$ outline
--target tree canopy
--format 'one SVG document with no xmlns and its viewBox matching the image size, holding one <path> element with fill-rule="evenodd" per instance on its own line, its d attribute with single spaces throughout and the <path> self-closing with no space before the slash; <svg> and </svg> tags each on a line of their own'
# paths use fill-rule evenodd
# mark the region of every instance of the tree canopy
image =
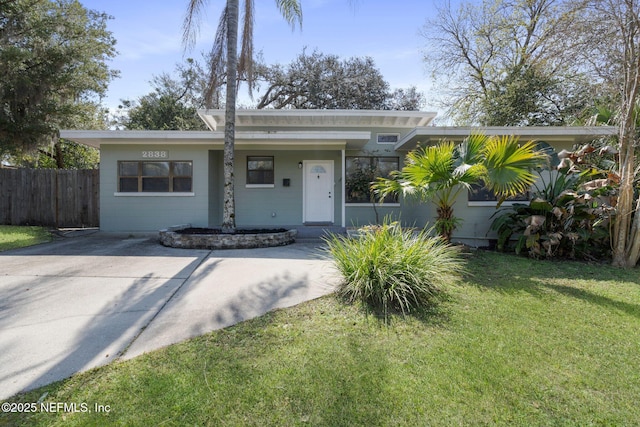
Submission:
<svg viewBox="0 0 640 427">
<path fill-rule="evenodd" d="M 336 55 L 315 51 L 310 54 L 303 52 L 293 61 L 285 67 L 278 64 L 269 66 L 263 65 L 257 67 L 256 75 L 265 82 L 266 88 L 257 103 L 257 108 L 330 109 L 419 110 L 424 101 L 424 96 L 413 87 L 392 91 L 371 57 L 355 57 L 343 59 Z"/>
<path fill-rule="evenodd" d="M 122 100 L 122 108 L 126 112 L 115 119 L 115 124 L 118 128 L 122 127 L 133 130 L 206 130 L 206 126 L 198 116 L 197 110 L 204 107 L 204 92 L 205 88 L 204 73 L 197 62 L 190 58 L 185 63 L 176 67 L 177 78 L 167 73 L 154 77 L 151 82 L 155 90 L 134 100 Z"/>
<path fill-rule="evenodd" d="M 94 128 L 103 125 L 98 98 L 105 93 L 108 84 L 118 73 L 109 68 L 107 61 L 116 55 L 115 41 L 106 26 L 109 17 L 103 13 L 86 9 L 76 0 L 15 0 L 0 2 L 0 104 L 0 156 L 19 156 L 57 141 L 57 131 L 61 128 Z"/>
<path fill-rule="evenodd" d="M 480 2 L 464 1 L 454 8 L 449 1 L 438 6 L 437 16 L 425 24 L 422 34 L 426 42 L 425 62 L 443 93 L 442 103 L 447 107 L 449 115 L 459 124 L 502 125 L 567 125 L 577 118 L 598 94 L 600 81 L 589 74 L 586 61 L 576 61 L 576 50 L 581 49 L 586 42 L 579 18 L 586 12 L 582 2 L 564 0 L 484 0 Z"/>
</svg>

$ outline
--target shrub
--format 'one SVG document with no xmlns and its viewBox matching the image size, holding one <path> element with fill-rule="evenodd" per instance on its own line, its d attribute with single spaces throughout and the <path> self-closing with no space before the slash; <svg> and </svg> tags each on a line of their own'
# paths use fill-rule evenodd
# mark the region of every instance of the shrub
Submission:
<svg viewBox="0 0 640 427">
<path fill-rule="evenodd" d="M 463 262 L 457 247 L 451 246 L 440 237 L 430 237 L 426 231 L 415 233 L 411 230 L 403 230 L 399 224 L 385 219 L 383 225 L 360 228 L 357 237 L 333 235 L 325 239 L 328 246 L 327 250 L 343 279 L 337 291 L 338 295 L 350 302 L 361 301 L 375 312 L 382 313 L 386 319 L 390 311 L 399 311 L 405 314 L 417 309 L 426 308 L 436 303 L 442 292 L 444 286 L 455 282 L 463 269 Z"/>
<path fill-rule="evenodd" d="M 498 236 L 497 250 L 507 250 L 513 238 L 515 241 L 515 253 L 527 252 L 533 258 L 577 258 L 591 260 L 601 259 L 609 256 L 610 251 L 609 240 L 609 225 L 610 209 L 606 203 L 602 203 L 602 191 L 584 191 L 585 183 L 581 183 L 581 176 L 559 173 L 535 193 L 536 197 L 527 204 L 515 204 L 511 207 L 503 209 L 495 213 L 491 229 L 496 231 Z"/>
</svg>

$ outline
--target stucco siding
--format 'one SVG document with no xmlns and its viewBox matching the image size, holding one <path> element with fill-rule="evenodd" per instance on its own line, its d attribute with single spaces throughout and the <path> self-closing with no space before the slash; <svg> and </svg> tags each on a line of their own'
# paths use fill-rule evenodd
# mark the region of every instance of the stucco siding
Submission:
<svg viewBox="0 0 640 427">
<path fill-rule="evenodd" d="M 398 168 L 402 168 L 407 151 L 421 144 L 434 144 L 443 139 L 461 140 L 474 129 L 427 126 L 436 114 L 427 112 L 239 110 L 236 115 L 235 187 L 236 223 L 238 227 L 296 227 L 305 224 L 305 213 L 309 228 L 331 225 L 353 227 L 382 222 L 385 216 L 402 221 L 403 225 L 420 228 L 433 225 L 437 216 L 434 203 L 400 198 L 399 203 L 373 206 L 369 203 L 357 203 L 368 200 L 366 186 L 370 178 L 368 166 L 385 171 L 395 168 L 395 162 L 382 157 L 398 157 Z M 165 131 L 62 131 L 64 137 L 101 149 L 100 221 L 102 229 L 108 231 L 152 231 L 183 223 L 206 227 L 220 227 L 223 214 L 223 110 L 202 110 L 201 115 L 212 132 Z M 454 214 L 462 220 L 452 240 L 478 246 L 486 245 L 493 235 L 488 232 L 495 206 L 488 203 L 469 203 L 466 190 L 461 192 L 454 206 Z M 513 133 L 547 142 L 559 150 L 589 140 L 592 136 L 615 134 L 615 128 L 542 128 L 487 128 L 491 134 Z M 123 191 L 118 190 L 118 161 L 192 161 L 192 192 L 171 193 L 172 187 L 187 189 L 188 180 L 178 174 L 174 177 L 160 165 L 122 165 L 129 170 L 121 183 Z M 252 174 L 257 184 L 247 185 L 247 156 L 274 156 L 273 184 L 264 182 L 272 177 L 267 169 L 256 167 Z M 321 169 L 329 165 L 320 160 L 332 161 L 333 165 L 333 182 Z M 153 177 L 141 175 L 143 166 L 148 174 L 154 175 L 154 167 L 162 172 Z M 186 165 L 174 165 L 174 171 L 187 170 Z M 345 179 L 348 172 L 349 194 L 345 193 Z M 144 190 L 155 188 L 159 193 L 137 193 Z M 309 186 L 313 191 L 305 192 L 305 175 Z M 380 159 L 348 159 L 355 156 Z M 346 157 L 350 171 L 344 171 Z M 379 143 L 379 134 L 387 134 Z"/>
<path fill-rule="evenodd" d="M 287 150 L 260 151 L 256 150 L 237 150 L 235 154 L 236 164 L 235 171 L 236 223 L 238 227 L 265 226 L 282 226 L 303 225 L 303 171 L 298 167 L 298 163 L 307 160 L 331 160 L 334 164 L 334 194 L 332 198 L 334 211 L 334 224 L 341 225 L 341 215 L 342 186 L 341 177 L 341 151 Z M 247 156 L 274 156 L 274 188 L 247 188 Z M 289 179 L 289 186 L 284 186 L 283 179 Z"/>
<path fill-rule="evenodd" d="M 209 184 L 208 217 L 208 223 L 209 227 L 218 227 L 221 225 L 223 216 L 223 185 L 224 181 L 223 160 L 223 150 L 209 150 L 209 176 L 208 180 Z"/>
<path fill-rule="evenodd" d="M 496 206 L 470 206 L 468 200 L 468 191 L 462 190 L 454 206 L 454 215 L 463 221 L 454 232 L 452 236 L 452 241 L 464 243 L 473 246 L 488 246 L 488 239 L 495 239 L 495 233 L 489 231 L 490 226 L 492 221 L 491 217 L 496 211 Z"/>
<path fill-rule="evenodd" d="M 142 152 L 159 150 L 155 145 L 105 145 L 101 146 L 100 179 L 101 183 L 100 200 L 100 228 L 105 231 L 153 231 L 177 224 L 190 223 L 196 226 L 208 226 L 208 161 L 207 150 L 201 146 L 174 145 L 161 147 L 168 155 L 161 160 L 182 161 L 193 161 L 193 195 L 188 196 L 167 194 L 156 196 L 149 196 L 142 193 L 118 194 L 118 161 L 131 160 L 150 160 L 142 157 Z"/>
</svg>

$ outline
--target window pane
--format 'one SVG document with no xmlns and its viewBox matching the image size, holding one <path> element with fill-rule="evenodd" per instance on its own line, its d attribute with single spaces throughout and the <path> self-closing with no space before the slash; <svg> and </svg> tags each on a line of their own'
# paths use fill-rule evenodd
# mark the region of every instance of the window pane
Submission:
<svg viewBox="0 0 640 427">
<path fill-rule="evenodd" d="M 377 142 L 380 143 L 397 143 L 398 141 L 398 135 L 396 134 L 378 134 L 377 137 Z"/>
<path fill-rule="evenodd" d="M 247 177 L 247 184 L 274 184 L 274 175 L 273 171 L 268 171 L 257 170 L 253 171 L 249 171 Z"/>
<path fill-rule="evenodd" d="M 274 184 L 274 158 L 271 156 L 247 156 L 247 184 Z"/>
<path fill-rule="evenodd" d="M 119 176 L 138 176 L 138 162 L 119 162 Z"/>
<path fill-rule="evenodd" d="M 387 178 L 389 177 L 392 171 L 398 170 L 399 166 L 399 159 L 390 157 L 384 157 L 382 158 L 378 158 L 377 167 L 377 176 Z"/>
<path fill-rule="evenodd" d="M 484 185 L 480 185 L 474 184 L 471 188 L 468 193 L 468 201 L 497 201 L 495 194 L 487 189 Z"/>
<path fill-rule="evenodd" d="M 142 178 L 142 192 L 169 192 L 169 178 Z"/>
<path fill-rule="evenodd" d="M 494 192 L 488 189 L 482 184 L 474 184 L 468 192 L 468 201 L 497 201 L 497 197 Z M 515 196 L 506 198 L 506 201 L 529 201 L 529 192 L 523 192 L 525 193 L 520 193 Z"/>
<path fill-rule="evenodd" d="M 391 172 L 398 169 L 399 161 L 398 157 L 346 157 L 346 182 L 345 186 L 346 198 L 346 203 L 370 203 L 377 200 L 372 192 L 370 187 L 372 182 L 375 182 L 377 178 L 381 177 L 388 178 Z M 388 195 L 383 201 L 387 203 L 397 203 L 397 196 L 393 195 Z"/>
<path fill-rule="evenodd" d="M 182 178 L 174 178 L 173 181 L 173 191 L 176 192 L 191 192 L 192 190 L 192 180 L 193 179 L 184 177 L 184 178 L 180 177 Z"/>
<path fill-rule="evenodd" d="M 120 178 L 120 182 L 119 191 L 122 192 L 138 192 L 138 178 L 136 177 L 134 178 Z"/>
<path fill-rule="evenodd" d="M 169 176 L 169 162 L 143 162 L 142 175 L 145 176 Z"/>
<path fill-rule="evenodd" d="M 173 162 L 173 172 L 174 176 L 192 176 L 192 162 Z"/>
<path fill-rule="evenodd" d="M 274 168 L 273 161 L 273 157 L 263 157 L 251 156 L 247 158 L 248 160 L 248 170 L 273 170 Z"/>
<path fill-rule="evenodd" d="M 391 172 L 399 170 L 399 158 L 395 157 L 383 157 L 377 159 L 376 178 L 380 177 L 384 178 L 388 178 L 391 176 Z M 398 203 L 398 196 L 394 194 L 388 194 L 383 200 L 384 203 Z"/>
<path fill-rule="evenodd" d="M 371 202 L 371 194 L 370 185 L 375 179 L 375 167 L 372 166 L 374 158 L 368 157 L 346 157 L 346 203 L 367 203 Z"/>
</svg>

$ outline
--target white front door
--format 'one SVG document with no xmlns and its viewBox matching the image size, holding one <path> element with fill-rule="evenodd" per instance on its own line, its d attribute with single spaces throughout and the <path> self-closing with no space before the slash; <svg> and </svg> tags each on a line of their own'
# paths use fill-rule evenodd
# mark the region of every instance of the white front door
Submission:
<svg viewBox="0 0 640 427">
<path fill-rule="evenodd" d="M 304 223 L 333 223 L 334 219 L 334 189 L 333 160 L 310 160 L 304 161 L 303 178 L 303 219 Z"/>
</svg>

